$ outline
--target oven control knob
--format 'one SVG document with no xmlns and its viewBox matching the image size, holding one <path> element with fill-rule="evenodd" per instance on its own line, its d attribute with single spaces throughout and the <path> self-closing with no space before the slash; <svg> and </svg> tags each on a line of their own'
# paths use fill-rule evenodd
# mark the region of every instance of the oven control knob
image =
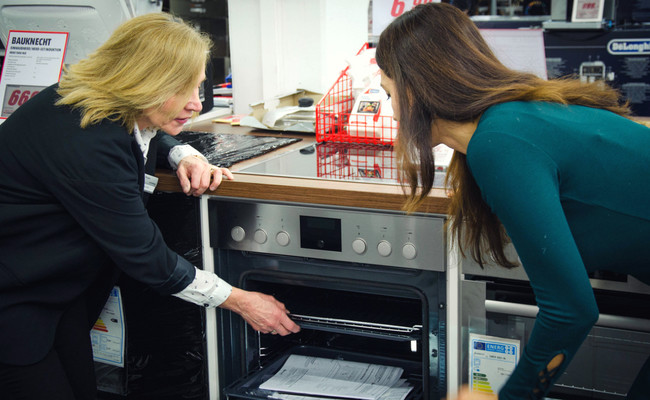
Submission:
<svg viewBox="0 0 650 400">
<path fill-rule="evenodd" d="M 402 254 L 406 259 L 411 260 L 415 259 L 417 252 L 415 245 L 411 243 L 405 243 L 402 249 Z"/>
<path fill-rule="evenodd" d="M 231 233 L 231 238 L 236 242 L 240 242 L 244 239 L 245 235 L 245 230 L 240 226 L 236 226 L 232 228 Z"/>
<path fill-rule="evenodd" d="M 254 239 L 256 243 L 262 244 L 266 243 L 268 237 L 266 232 L 262 229 L 257 229 L 254 234 Z"/>
<path fill-rule="evenodd" d="M 277 243 L 282 246 L 287 246 L 290 242 L 290 235 L 285 231 L 281 231 L 277 233 L 276 238 Z"/>
<path fill-rule="evenodd" d="M 352 247 L 354 252 L 360 255 L 364 253 L 365 253 L 366 249 L 367 249 L 367 245 L 364 239 L 360 238 L 356 238 L 352 243 Z"/>
<path fill-rule="evenodd" d="M 390 256 L 392 249 L 391 243 L 385 240 L 381 240 L 378 245 L 377 249 L 380 255 L 386 257 Z"/>
</svg>

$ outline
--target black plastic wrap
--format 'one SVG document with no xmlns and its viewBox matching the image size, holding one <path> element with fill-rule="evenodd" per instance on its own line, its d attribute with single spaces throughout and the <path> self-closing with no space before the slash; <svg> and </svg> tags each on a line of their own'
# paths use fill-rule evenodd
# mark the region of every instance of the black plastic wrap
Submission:
<svg viewBox="0 0 650 400">
<path fill-rule="evenodd" d="M 211 164 L 227 168 L 238 162 L 250 159 L 288 145 L 303 140 L 299 138 L 284 138 L 278 137 L 212 133 L 189 131 L 183 131 L 175 138 L 183 143 L 191 145 L 205 156 Z"/>
<path fill-rule="evenodd" d="M 96 369 L 100 391 L 99 399 L 170 400 L 184 399 L 191 400 L 208 400 L 207 352 L 205 340 L 205 318 L 202 308 L 172 296 L 160 296 L 149 288 L 123 275 L 118 283 L 122 292 L 126 329 L 126 363 L 125 368 L 102 366 Z M 169 247 L 198 267 L 202 268 L 202 257 L 199 227 L 199 199 L 179 193 L 154 193 L 148 200 L 147 208 L 151 217 L 159 227 Z"/>
</svg>

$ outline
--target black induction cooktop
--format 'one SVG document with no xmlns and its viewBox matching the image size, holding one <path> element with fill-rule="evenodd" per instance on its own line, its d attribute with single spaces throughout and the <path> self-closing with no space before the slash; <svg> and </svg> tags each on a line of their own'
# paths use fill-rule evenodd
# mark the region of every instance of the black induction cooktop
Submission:
<svg viewBox="0 0 650 400">
<path fill-rule="evenodd" d="M 326 142 L 305 146 L 267 159 L 237 171 L 243 173 L 317 179 L 352 181 L 361 181 L 394 185 L 399 184 L 397 167 L 394 150 L 392 146 L 346 143 L 333 143 Z M 434 186 L 441 187 L 444 179 L 444 167 L 436 175 Z"/>
</svg>

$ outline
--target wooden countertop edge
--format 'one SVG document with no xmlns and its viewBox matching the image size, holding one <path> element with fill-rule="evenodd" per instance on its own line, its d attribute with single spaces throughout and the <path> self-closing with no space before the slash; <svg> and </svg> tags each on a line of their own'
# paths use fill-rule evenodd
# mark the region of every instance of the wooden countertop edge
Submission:
<svg viewBox="0 0 650 400">
<path fill-rule="evenodd" d="M 235 181 L 224 180 L 216 191 L 207 191 L 205 195 L 214 195 L 276 201 L 305 203 L 401 211 L 405 198 L 401 188 L 396 185 L 335 181 L 247 174 L 239 174 L 235 172 Z M 435 189 L 416 211 L 425 213 L 446 214 L 449 200 L 443 189 Z M 159 179 L 156 190 L 166 192 L 181 192 L 176 175 L 172 171 L 159 171 L 155 174 Z"/>
</svg>

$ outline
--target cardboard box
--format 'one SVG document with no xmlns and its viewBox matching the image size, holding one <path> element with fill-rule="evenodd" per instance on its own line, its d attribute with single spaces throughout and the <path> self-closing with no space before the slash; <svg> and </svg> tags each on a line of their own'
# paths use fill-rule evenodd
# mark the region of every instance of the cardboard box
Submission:
<svg viewBox="0 0 650 400">
<path fill-rule="evenodd" d="M 312 133 L 315 132 L 315 106 L 322 97 L 322 94 L 303 89 L 299 89 L 294 92 L 278 96 L 273 99 L 250 105 L 252 112 L 240 120 L 240 125 L 261 129 L 276 131 L 288 131 Z M 299 99 L 305 97 L 313 99 L 313 105 L 309 107 L 299 107 Z"/>
</svg>

